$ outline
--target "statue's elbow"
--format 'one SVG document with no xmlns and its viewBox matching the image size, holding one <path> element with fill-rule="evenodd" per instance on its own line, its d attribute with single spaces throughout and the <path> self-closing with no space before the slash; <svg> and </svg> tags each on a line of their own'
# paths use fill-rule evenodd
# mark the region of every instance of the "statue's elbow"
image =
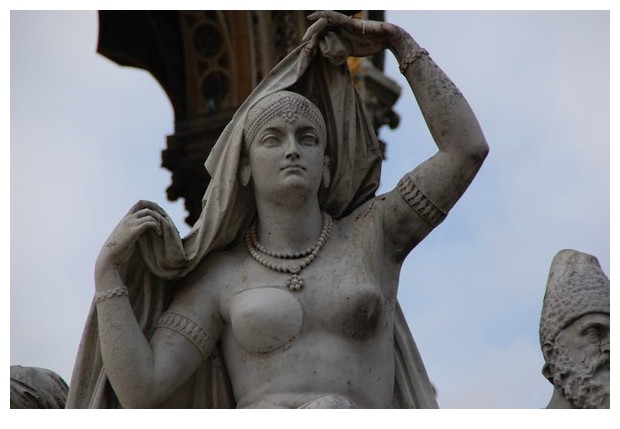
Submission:
<svg viewBox="0 0 620 429">
<path fill-rule="evenodd" d="M 145 384 L 140 386 L 136 385 L 132 386 L 123 386 L 122 388 L 115 391 L 117 398 L 123 409 L 149 409 L 157 407 L 161 401 L 157 401 L 157 396 L 155 391 L 152 387 L 148 387 L 148 389 Z"/>
<path fill-rule="evenodd" d="M 484 137 L 479 138 L 474 144 L 472 144 L 468 154 L 470 158 L 475 164 L 480 165 L 484 162 L 489 153 L 489 147 Z"/>
</svg>

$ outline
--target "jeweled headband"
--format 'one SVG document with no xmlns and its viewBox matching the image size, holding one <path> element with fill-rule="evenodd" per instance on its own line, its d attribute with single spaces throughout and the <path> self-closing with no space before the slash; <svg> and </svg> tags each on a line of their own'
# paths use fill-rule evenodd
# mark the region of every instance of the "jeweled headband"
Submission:
<svg viewBox="0 0 620 429">
<path fill-rule="evenodd" d="M 246 151 L 258 132 L 268 121 L 277 116 L 282 116 L 286 122 L 290 122 L 294 120 L 300 115 L 310 120 L 316 127 L 320 135 L 318 137 L 325 141 L 326 139 L 326 126 L 321 112 L 312 102 L 303 96 L 293 92 L 287 91 L 278 91 L 259 100 L 249 111 L 246 118 L 244 126 L 244 146 Z"/>
</svg>

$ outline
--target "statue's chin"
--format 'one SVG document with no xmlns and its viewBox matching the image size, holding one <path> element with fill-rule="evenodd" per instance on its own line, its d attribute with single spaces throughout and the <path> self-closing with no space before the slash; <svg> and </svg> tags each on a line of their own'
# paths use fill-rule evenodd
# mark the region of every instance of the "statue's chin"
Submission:
<svg viewBox="0 0 620 429">
<path fill-rule="evenodd" d="M 280 206 L 295 206 L 306 203 L 311 198 L 317 198 L 319 186 L 309 182 L 306 178 L 294 175 L 289 175 L 282 180 L 277 186 L 272 186 L 269 192 L 256 192 L 256 199 L 262 198 L 273 202 Z"/>
</svg>

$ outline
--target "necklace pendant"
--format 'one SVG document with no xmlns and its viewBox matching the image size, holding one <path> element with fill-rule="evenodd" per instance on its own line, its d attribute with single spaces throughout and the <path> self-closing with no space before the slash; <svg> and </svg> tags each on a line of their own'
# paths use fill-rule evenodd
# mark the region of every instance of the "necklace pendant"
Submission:
<svg viewBox="0 0 620 429">
<path fill-rule="evenodd" d="M 315 246 L 298 253 L 288 253 L 274 251 L 266 248 L 258 241 L 256 221 L 248 229 L 245 236 L 245 241 L 247 249 L 252 258 L 259 264 L 272 270 L 281 273 L 287 273 L 291 275 L 285 282 L 286 287 L 292 291 L 300 291 L 304 286 L 304 280 L 299 274 L 302 270 L 315 260 L 318 253 L 325 244 L 329 236 L 330 230 L 332 226 L 332 219 L 327 213 L 323 212 L 322 215 L 323 219 L 320 236 Z M 281 263 L 274 263 L 270 258 L 285 260 L 295 259 L 298 261 Z"/>
<path fill-rule="evenodd" d="M 297 274 L 293 274 L 292 276 L 288 278 L 286 282 L 286 286 L 292 291 L 298 291 L 302 289 L 304 285 L 304 281 L 302 277 L 301 277 Z"/>
</svg>

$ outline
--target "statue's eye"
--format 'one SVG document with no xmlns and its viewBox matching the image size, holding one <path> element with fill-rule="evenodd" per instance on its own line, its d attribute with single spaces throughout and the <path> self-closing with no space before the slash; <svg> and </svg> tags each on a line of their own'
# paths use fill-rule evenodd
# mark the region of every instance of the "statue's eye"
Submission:
<svg viewBox="0 0 620 429">
<path fill-rule="evenodd" d="M 583 331 L 583 335 L 590 339 L 594 339 L 598 340 L 600 337 L 600 330 L 598 326 L 589 326 Z"/>
<path fill-rule="evenodd" d="M 315 134 L 310 133 L 306 133 L 306 134 L 301 135 L 298 140 L 300 144 L 309 146 L 313 146 L 317 144 L 318 143 L 318 139 Z"/>
<path fill-rule="evenodd" d="M 274 146 L 278 144 L 279 140 L 276 134 L 270 133 L 264 135 L 261 140 L 261 144 L 267 146 Z"/>
</svg>

